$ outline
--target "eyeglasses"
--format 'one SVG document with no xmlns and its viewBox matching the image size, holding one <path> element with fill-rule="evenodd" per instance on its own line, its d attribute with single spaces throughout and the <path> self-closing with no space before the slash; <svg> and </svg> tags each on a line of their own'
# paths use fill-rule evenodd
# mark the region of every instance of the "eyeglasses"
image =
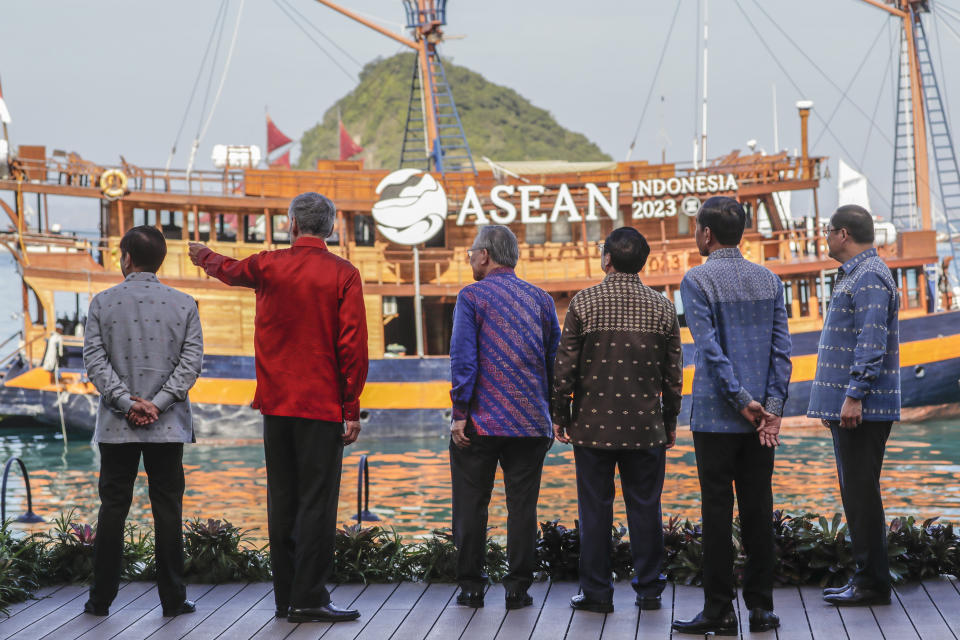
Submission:
<svg viewBox="0 0 960 640">
<path fill-rule="evenodd" d="M 474 253 L 479 251 L 486 250 L 488 250 L 484 247 L 476 247 L 469 249 L 466 251 L 468 259 L 470 259 Z"/>
<path fill-rule="evenodd" d="M 845 230 L 842 228 L 835 228 L 831 226 L 827 226 L 823 228 L 822 233 L 823 236 L 827 237 L 831 234 L 838 231 Z"/>
<path fill-rule="evenodd" d="M 598 250 L 601 255 L 604 251 L 605 243 L 603 242 L 597 242 L 596 245 Z"/>
</svg>

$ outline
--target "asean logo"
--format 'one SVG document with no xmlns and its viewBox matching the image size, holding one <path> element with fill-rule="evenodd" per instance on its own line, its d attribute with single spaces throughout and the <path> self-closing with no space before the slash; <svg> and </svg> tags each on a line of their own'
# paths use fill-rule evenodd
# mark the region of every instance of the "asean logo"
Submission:
<svg viewBox="0 0 960 640">
<path fill-rule="evenodd" d="M 375 191 L 380 197 L 378 202 L 372 208 L 372 215 L 379 231 L 384 237 L 392 242 L 405 245 L 416 245 L 425 242 L 433 237 L 443 228 L 448 206 L 444 188 L 429 174 L 417 169 L 401 169 L 388 174 L 378 185 Z"/>
</svg>

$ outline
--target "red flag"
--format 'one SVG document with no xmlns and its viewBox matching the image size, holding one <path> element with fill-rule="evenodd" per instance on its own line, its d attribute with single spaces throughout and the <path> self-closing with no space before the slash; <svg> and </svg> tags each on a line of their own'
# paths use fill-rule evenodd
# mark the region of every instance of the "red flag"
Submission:
<svg viewBox="0 0 960 640">
<path fill-rule="evenodd" d="M 346 160 L 355 155 L 363 151 L 363 148 L 350 137 L 341 120 L 339 122 L 339 141 L 340 159 L 341 161 Z"/>
<path fill-rule="evenodd" d="M 284 168 L 289 169 L 291 168 L 290 155 L 290 150 L 281 155 L 277 157 L 272 161 L 268 164 L 272 168 Z"/>
<path fill-rule="evenodd" d="M 275 150 L 293 141 L 278 129 L 269 116 L 267 114 L 267 154 L 271 153 Z"/>
</svg>

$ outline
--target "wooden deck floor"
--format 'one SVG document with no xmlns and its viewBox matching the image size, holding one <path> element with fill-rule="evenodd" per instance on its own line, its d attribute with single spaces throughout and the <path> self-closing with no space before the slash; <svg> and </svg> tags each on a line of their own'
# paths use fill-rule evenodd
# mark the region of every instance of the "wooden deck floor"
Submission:
<svg viewBox="0 0 960 640">
<path fill-rule="evenodd" d="M 576 583 L 538 583 L 531 588 L 535 606 L 507 613 L 504 608 L 502 586 L 491 587 L 483 609 L 475 610 L 455 605 L 455 585 L 414 583 L 337 586 L 333 601 L 342 606 L 351 604 L 363 613 L 358 621 L 336 624 L 294 624 L 275 619 L 271 585 L 262 583 L 188 586 L 188 597 L 197 601 L 198 613 L 172 618 L 162 618 L 154 585 L 147 583 L 125 583 L 106 618 L 81 613 L 87 589 L 78 585 L 43 589 L 36 599 L 11 606 L 9 618 L 0 619 L 0 640 L 43 639 L 85 640 L 130 639 L 290 639 L 359 640 L 480 639 L 579 640 L 671 637 L 671 617 L 689 617 L 700 611 L 702 596 L 699 587 L 667 587 L 663 610 L 639 613 L 628 583 L 617 584 L 614 613 L 607 615 L 571 611 L 568 598 L 577 593 Z M 938 640 L 960 637 L 960 592 L 954 579 L 944 578 L 897 588 L 891 606 L 867 608 L 837 609 L 822 603 L 818 587 L 777 589 L 774 600 L 783 625 L 777 633 L 752 634 L 744 630 L 743 638 L 816 639 L 920 638 Z M 738 611 L 743 624 L 748 619 L 741 600 Z"/>
</svg>

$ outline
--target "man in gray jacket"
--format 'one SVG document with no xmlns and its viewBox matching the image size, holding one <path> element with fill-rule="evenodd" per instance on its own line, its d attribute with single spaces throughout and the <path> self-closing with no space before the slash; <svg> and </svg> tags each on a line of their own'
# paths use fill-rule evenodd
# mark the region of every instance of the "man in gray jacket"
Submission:
<svg viewBox="0 0 960 640">
<path fill-rule="evenodd" d="M 131 503 L 141 455 L 148 478 L 150 499 L 154 517 L 158 591 L 164 616 L 195 612 L 195 605 L 186 599 L 183 578 L 182 500 L 184 491 L 183 443 L 195 441 L 188 392 L 201 372 L 203 348 L 201 326 L 195 299 L 160 283 L 156 275 L 167 253 L 164 235 L 154 227 L 139 226 L 128 231 L 120 241 L 121 269 L 126 281 L 95 296 L 90 304 L 85 330 L 84 362 L 88 376 L 100 394 L 94 438 L 102 455 L 99 488 L 101 502 L 95 543 L 94 580 L 84 612 L 105 617 L 118 590 L 125 522 Z"/>
</svg>

